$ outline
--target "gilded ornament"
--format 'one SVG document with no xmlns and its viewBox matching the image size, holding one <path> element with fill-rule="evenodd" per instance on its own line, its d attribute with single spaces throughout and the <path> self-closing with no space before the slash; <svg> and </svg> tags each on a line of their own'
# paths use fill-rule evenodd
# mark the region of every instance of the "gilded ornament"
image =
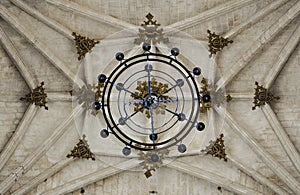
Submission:
<svg viewBox="0 0 300 195">
<path fill-rule="evenodd" d="M 220 134 L 220 137 L 216 139 L 218 140 L 208 142 L 210 143 L 206 148 L 206 149 L 200 151 L 202 152 L 206 152 L 204 153 L 209 154 L 220 159 L 224 159 L 224 161 L 227 161 L 227 157 L 226 157 L 224 141 L 223 139 L 224 135 L 222 134 Z"/>
<path fill-rule="evenodd" d="M 86 54 L 86 53 L 90 52 L 95 45 L 99 43 L 99 41 L 94 40 L 76 33 L 74 31 L 72 34 L 74 37 L 75 42 L 78 56 L 78 60 L 80 60 L 84 58 Z"/>
<path fill-rule="evenodd" d="M 45 92 L 44 86 L 44 82 L 41 82 L 40 86 L 39 86 L 34 89 L 28 94 L 24 97 L 21 97 L 20 100 L 23 101 L 30 102 L 28 103 L 34 104 L 41 107 L 43 106 L 47 111 L 48 109 L 47 105 L 46 107 L 47 100 L 46 102 L 47 94 Z"/>
<path fill-rule="evenodd" d="M 84 134 L 82 139 L 79 139 L 79 141 L 73 149 L 70 154 L 69 154 L 65 157 L 69 158 L 73 157 L 73 158 L 90 159 L 95 160 L 95 155 L 90 151 L 89 146 L 87 142 L 86 137 Z"/>
<path fill-rule="evenodd" d="M 152 93 L 151 95 L 155 94 L 156 97 L 160 97 L 159 100 L 159 107 L 155 109 L 155 113 L 164 115 L 165 113 L 166 103 L 163 102 L 166 101 L 172 101 L 168 96 L 162 95 L 169 89 L 168 84 L 160 82 L 157 82 L 153 77 L 151 80 Z M 130 96 L 135 100 L 141 100 L 141 96 L 142 98 L 146 98 L 149 96 L 149 92 L 148 85 L 147 81 L 139 81 L 138 80 L 137 85 L 135 92 Z M 150 118 L 150 113 L 149 109 L 144 108 L 143 103 L 142 105 L 139 101 L 133 103 L 134 105 L 134 112 L 139 111 L 145 114 L 147 118 Z"/>
<path fill-rule="evenodd" d="M 275 99 L 278 100 L 281 98 L 279 96 L 275 96 L 271 93 L 265 88 L 261 85 L 260 86 L 256 80 L 255 85 L 256 85 L 253 104 L 255 105 L 252 108 L 253 111 L 254 109 L 255 111 L 256 107 L 260 107 L 266 104 L 266 103 L 268 104 Z"/>
<path fill-rule="evenodd" d="M 206 31 L 210 34 L 208 35 L 209 41 L 209 49 L 210 55 L 208 56 L 212 57 L 213 54 L 215 54 L 220 51 L 226 46 L 229 44 L 227 43 L 233 43 L 233 41 L 231 40 L 226 39 L 228 38 L 224 38 L 221 36 L 214 33 L 216 32 L 211 33 L 211 31 L 209 30 Z"/>
<path fill-rule="evenodd" d="M 201 103 L 200 104 L 200 109 L 199 109 L 201 113 L 203 113 L 212 107 L 212 102 L 210 98 L 207 98 L 207 100 L 203 101 L 203 97 L 210 97 L 210 90 L 209 92 L 208 87 L 209 87 L 207 79 L 203 78 L 201 82 L 202 84 L 201 88 L 200 89 L 200 96 L 202 99 Z"/>
<path fill-rule="evenodd" d="M 229 102 L 233 99 L 232 98 L 230 94 L 229 93 L 226 97 L 226 101 Z"/>
</svg>

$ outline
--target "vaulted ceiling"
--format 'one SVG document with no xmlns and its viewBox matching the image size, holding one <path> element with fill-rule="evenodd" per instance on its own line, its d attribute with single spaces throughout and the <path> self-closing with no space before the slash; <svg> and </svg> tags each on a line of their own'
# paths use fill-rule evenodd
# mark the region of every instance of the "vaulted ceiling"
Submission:
<svg viewBox="0 0 300 195">
<path fill-rule="evenodd" d="M 300 194 L 300 131 L 300 51 L 298 46 L 300 37 L 300 1 L 296 0 L 174 0 L 135 1 L 95 0 L 1 0 L 0 7 L 0 133 L 0 194 L 165 194 Z M 175 28 L 192 36 L 196 39 L 207 42 L 207 29 L 234 41 L 213 57 L 221 74 L 215 82 L 215 88 L 225 88 L 232 98 L 226 107 L 213 107 L 215 116 L 221 113 L 224 119 L 223 127 L 214 131 L 224 135 L 227 161 L 199 152 L 203 149 L 194 147 L 153 172 L 153 176 L 147 179 L 144 175 L 140 163 L 136 155 L 124 156 L 109 150 L 97 155 L 96 161 L 66 157 L 82 137 L 78 135 L 75 117 L 82 108 L 73 108 L 71 93 L 78 70 L 84 63 L 84 59 L 79 62 L 72 31 L 100 41 L 112 34 L 124 29 L 140 27 L 149 11 L 164 28 Z M 252 111 L 255 81 L 280 98 Z M 19 100 L 44 81 L 48 109 Z"/>
</svg>

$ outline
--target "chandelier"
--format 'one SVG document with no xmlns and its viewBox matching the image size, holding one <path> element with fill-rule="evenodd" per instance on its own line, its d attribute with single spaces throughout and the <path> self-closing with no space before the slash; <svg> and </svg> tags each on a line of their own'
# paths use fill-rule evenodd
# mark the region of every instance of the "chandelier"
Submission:
<svg viewBox="0 0 300 195">
<path fill-rule="evenodd" d="M 147 21 L 138 28 L 122 30 L 102 40 L 92 48 L 88 48 L 76 75 L 76 83 L 83 83 L 83 85 L 74 85 L 72 92 L 73 96 L 72 101 L 73 108 L 77 113 L 74 117 L 77 131 L 80 137 L 85 137 L 89 144 L 90 149 L 97 159 L 114 167 L 124 156 L 138 160 L 142 168 L 146 170 L 145 174 L 148 179 L 152 171 L 182 155 L 195 155 L 204 153 L 202 149 L 207 146 L 210 140 L 215 140 L 222 129 L 225 115 L 223 111 L 226 107 L 227 96 L 224 87 L 219 88 L 215 85 L 216 81 L 222 80 L 222 76 L 219 71 L 214 59 L 209 52 L 206 41 L 197 40 L 186 33 L 170 28 L 162 29 L 152 15 L 147 14 Z"/>
<path fill-rule="evenodd" d="M 117 138 L 124 146 L 122 153 L 126 156 L 130 155 L 132 148 L 142 151 L 158 151 L 169 149 L 170 147 L 177 146 L 178 152 L 183 153 L 188 149 L 184 140 L 191 131 L 203 131 L 205 128 L 205 124 L 199 120 L 200 108 L 201 104 L 209 103 L 211 98 L 209 94 L 201 94 L 197 82 L 195 78 L 201 76 L 201 71 L 200 67 L 195 67 L 190 70 L 176 58 L 181 54 L 179 48 L 172 48 L 169 55 L 151 51 L 154 46 L 149 43 L 142 43 L 142 53 L 125 58 L 125 54 L 120 52 L 116 53 L 115 57 L 119 64 L 107 75 L 100 73 L 98 77 L 98 84 L 95 101 L 92 106 L 96 110 L 101 110 L 106 123 L 107 127 L 99 131 L 102 138 L 107 138 L 111 135 Z M 151 157 L 152 161 L 159 160 L 158 154 L 154 152 Z"/>
</svg>

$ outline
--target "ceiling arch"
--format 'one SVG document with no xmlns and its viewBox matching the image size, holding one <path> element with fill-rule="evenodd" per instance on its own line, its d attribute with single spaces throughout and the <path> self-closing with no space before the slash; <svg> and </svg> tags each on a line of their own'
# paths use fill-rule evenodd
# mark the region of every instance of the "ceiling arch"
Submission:
<svg viewBox="0 0 300 195">
<path fill-rule="evenodd" d="M 1 152 L 0 157 L 0 194 L 10 193 L 15 194 L 62 194 L 83 192 L 92 194 L 99 192 L 111 194 L 132 193 L 149 194 L 150 192 L 180 194 L 195 192 L 197 184 L 201 184 L 203 192 L 231 194 L 296 194 L 300 191 L 299 142 L 299 88 L 296 83 L 299 76 L 299 22 L 300 2 L 295 0 L 257 1 L 244 0 L 216 1 L 163 1 L 167 6 L 162 6 L 161 1 L 152 1 L 154 3 L 125 1 L 120 2 L 110 1 L 101 2 L 92 0 L 87 2 L 78 0 L 70 1 L 60 0 L 31 1 L 27 0 L 7 0 L 0 3 L 1 76 L 1 106 L 0 133 L 9 139 L 0 139 Z M 147 12 L 151 12 L 164 28 L 173 27 L 184 31 L 200 40 L 206 40 L 206 32 L 208 28 L 235 41 L 214 57 L 223 75 L 215 86 L 220 87 L 224 86 L 233 99 L 224 111 L 226 120 L 223 130 L 228 163 L 207 155 L 200 155 L 201 148 L 190 151 L 155 172 L 150 179 L 140 179 L 139 183 L 135 178 L 141 175 L 137 156 L 127 157 L 120 155 L 104 156 L 94 162 L 81 159 L 68 159 L 63 157 L 58 162 L 49 160 L 47 153 L 54 148 L 63 151 L 71 150 L 79 137 L 72 133 L 75 129 L 73 116 L 83 111 L 81 107 L 73 109 L 70 94 L 74 83 L 80 87 L 84 85 L 83 81 L 74 78 L 81 63 L 77 58 L 72 33 L 74 31 L 99 40 L 124 28 L 137 27 L 142 23 Z M 43 79 L 48 97 L 49 112 L 33 105 L 20 102 L 19 98 L 38 86 Z M 281 99 L 251 111 L 256 78 L 260 84 L 269 89 Z M 163 182 L 158 182 L 165 177 L 171 185 L 178 184 L 185 187 L 171 189 Z M 105 160 L 110 158 L 118 163 L 115 167 L 106 165 Z M 146 185 L 145 189 L 137 187 L 134 183 Z M 11 69 L 5 64 L 13 64 L 16 68 Z M 216 114 L 224 108 L 216 108 Z M 61 148 L 61 143 L 65 143 L 66 148 Z M 10 124 L 5 121 L 14 121 L 14 125 Z M 174 173 L 177 178 L 171 178 Z"/>
</svg>

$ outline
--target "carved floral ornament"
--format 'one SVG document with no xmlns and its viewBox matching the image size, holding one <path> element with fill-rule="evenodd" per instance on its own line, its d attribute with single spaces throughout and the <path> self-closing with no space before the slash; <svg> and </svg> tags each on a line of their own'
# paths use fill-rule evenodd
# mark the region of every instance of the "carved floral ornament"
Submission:
<svg viewBox="0 0 300 195">
<path fill-rule="evenodd" d="M 256 81 L 255 83 L 256 87 L 255 89 L 254 100 L 253 102 L 254 106 L 253 105 L 252 110 L 254 110 L 257 108 L 255 107 L 260 107 L 266 104 L 266 103 L 268 104 L 274 100 L 278 100 L 281 98 L 278 96 L 274 96 L 269 90 L 265 88 Z"/>
<path fill-rule="evenodd" d="M 164 102 L 171 102 L 176 100 L 171 98 L 170 99 L 167 95 L 163 95 L 168 89 L 169 88 L 167 83 L 157 82 L 155 78 L 154 77 L 151 81 L 152 91 L 154 94 L 157 94 L 157 96 L 161 96 L 162 103 L 161 101 L 160 105 L 161 106 L 156 109 L 155 110 L 156 114 L 160 114 L 164 115 L 165 113 L 166 103 Z M 133 99 L 137 100 L 141 99 L 138 97 L 146 97 L 148 94 L 148 82 L 146 81 L 138 81 L 137 84 L 136 90 L 131 96 Z M 146 109 L 142 107 L 144 106 L 137 101 L 132 103 L 134 104 L 134 111 L 138 111 L 144 113 L 149 120 L 150 117 L 150 113 L 149 109 Z"/>
<path fill-rule="evenodd" d="M 134 40 L 135 44 L 147 43 L 151 43 L 155 45 L 157 43 L 164 42 L 162 43 L 167 43 L 169 42 L 168 38 L 165 38 L 164 36 L 163 29 L 158 27 L 161 25 L 155 20 L 153 20 L 154 16 L 150 13 L 149 12 L 146 16 L 147 19 L 148 20 L 143 22 L 145 23 L 140 25 L 144 28 L 140 29 L 139 28 L 138 38 Z"/>
<path fill-rule="evenodd" d="M 149 151 L 146 152 L 140 151 L 138 153 L 139 158 L 138 159 L 142 161 L 140 164 L 143 169 L 145 170 L 144 175 L 148 178 L 152 176 L 152 171 L 154 171 L 160 167 L 163 166 L 163 160 L 165 156 L 169 154 L 169 151 L 167 150 L 162 150 L 157 152 Z"/>
<path fill-rule="evenodd" d="M 201 82 L 202 86 L 200 88 L 200 95 L 202 99 L 201 103 L 200 104 L 200 112 L 203 113 L 204 113 L 215 105 L 218 106 L 220 106 L 220 104 L 226 101 L 226 102 L 230 102 L 232 99 L 233 98 L 229 95 L 231 94 L 226 95 L 222 94 L 222 92 L 217 91 L 217 92 L 213 90 L 211 85 L 206 78 L 202 78 Z"/>
<path fill-rule="evenodd" d="M 102 106 L 99 104 L 95 104 L 95 102 L 99 102 L 102 97 L 102 89 L 104 86 L 104 84 L 103 83 L 99 83 L 95 85 L 91 85 L 89 84 L 80 88 L 78 87 L 74 87 L 72 91 L 70 91 L 71 96 L 79 103 L 77 104 L 82 104 L 82 107 L 86 109 L 90 110 L 92 115 L 96 116 L 96 115 L 100 112 L 96 109 L 99 108 Z"/>
<path fill-rule="evenodd" d="M 45 92 L 44 86 L 44 82 L 41 82 L 40 86 L 39 86 L 34 89 L 24 97 L 21 97 L 20 100 L 23 101 L 28 102 L 32 104 L 34 104 L 38 106 L 43 107 L 47 110 L 48 110 L 48 107 L 46 106 L 47 100 L 46 102 L 47 94 Z"/>
<path fill-rule="evenodd" d="M 81 35 L 74 32 L 72 34 L 74 37 L 75 42 L 78 56 L 78 60 L 80 60 L 84 58 L 86 54 L 86 53 L 90 52 L 95 45 L 99 43 L 99 41 L 92 39 L 89 38 Z"/>
<path fill-rule="evenodd" d="M 207 154 L 209 154 L 215 157 L 218 157 L 220 159 L 224 159 L 222 160 L 227 161 L 227 157 L 226 157 L 224 141 L 223 139 L 224 135 L 222 134 L 220 134 L 219 138 L 218 138 L 214 141 L 210 141 L 208 146 L 203 150 L 200 151 L 203 152 Z"/>
<path fill-rule="evenodd" d="M 72 157 L 75 158 L 86 159 L 90 159 L 95 160 L 95 156 L 90 150 L 89 146 L 87 142 L 86 137 L 84 134 L 82 139 L 79 139 L 79 141 L 74 147 L 71 151 L 72 152 L 65 157 L 70 158 Z"/>
<path fill-rule="evenodd" d="M 214 33 L 216 32 L 211 33 L 210 29 L 209 31 L 208 29 L 207 31 L 209 35 L 208 34 L 209 41 L 209 45 L 208 45 L 209 47 L 210 57 L 214 54 L 215 54 L 220 51 L 226 46 L 230 43 L 233 43 L 233 41 L 228 39 L 229 38 L 224 38 L 221 36 Z"/>
<path fill-rule="evenodd" d="M 200 96 L 202 97 L 202 101 L 200 105 L 200 112 L 203 113 L 205 112 L 212 107 L 212 102 L 210 93 L 209 86 L 207 79 L 203 78 L 201 82 L 203 84 L 200 89 Z"/>
</svg>

